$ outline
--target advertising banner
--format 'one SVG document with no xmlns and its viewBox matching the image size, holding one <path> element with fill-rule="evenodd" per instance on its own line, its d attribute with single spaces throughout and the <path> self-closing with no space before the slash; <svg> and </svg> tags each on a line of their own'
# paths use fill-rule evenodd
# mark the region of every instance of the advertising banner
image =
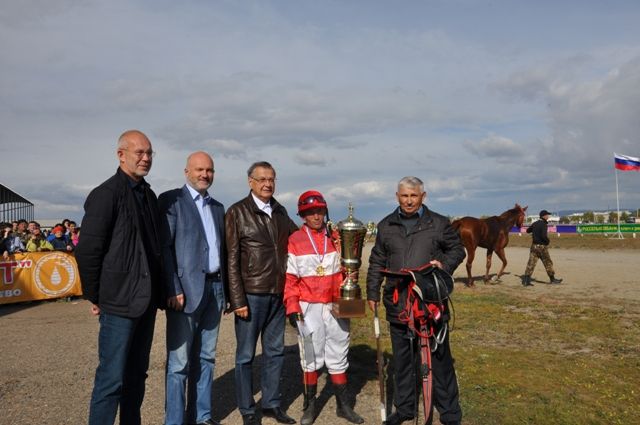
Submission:
<svg viewBox="0 0 640 425">
<path fill-rule="evenodd" d="M 73 255 L 63 252 L 55 251 L 51 252 L 19 253 L 11 256 L 6 260 L 0 257 L 0 304 L 6 304 L 18 302 L 58 298 L 78 295 L 82 295 L 81 286 L 76 261 Z"/>
<path fill-rule="evenodd" d="M 578 224 L 577 227 L 577 232 L 586 234 L 591 233 L 618 233 L 618 224 Z M 620 224 L 620 232 L 625 233 L 640 233 L 640 224 L 636 223 L 634 224 Z"/>
</svg>

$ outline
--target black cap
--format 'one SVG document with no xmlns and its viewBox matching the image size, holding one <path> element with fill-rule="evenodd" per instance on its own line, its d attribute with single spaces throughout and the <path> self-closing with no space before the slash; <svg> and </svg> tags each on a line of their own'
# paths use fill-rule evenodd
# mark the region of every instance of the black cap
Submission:
<svg viewBox="0 0 640 425">
<path fill-rule="evenodd" d="M 551 215 L 551 213 L 546 210 L 542 209 L 544 210 L 541 210 L 539 214 L 540 218 L 542 218 L 546 215 Z"/>
</svg>

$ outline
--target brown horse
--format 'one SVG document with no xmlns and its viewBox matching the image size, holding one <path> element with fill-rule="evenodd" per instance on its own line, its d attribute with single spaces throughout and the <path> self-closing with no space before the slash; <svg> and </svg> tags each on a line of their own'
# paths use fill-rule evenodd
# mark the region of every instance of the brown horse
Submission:
<svg viewBox="0 0 640 425">
<path fill-rule="evenodd" d="M 473 286 L 473 280 L 471 272 L 473 262 L 475 255 L 475 251 L 478 246 L 487 249 L 486 260 L 486 272 L 484 278 L 485 283 L 489 281 L 489 272 L 491 265 L 492 255 L 494 250 L 502 262 L 502 266 L 495 278 L 495 281 L 499 281 L 500 277 L 503 273 L 507 264 L 504 248 L 508 245 L 509 231 L 514 225 L 520 227 L 523 223 L 527 206 L 523 207 L 516 203 L 514 208 L 504 212 L 499 216 L 494 216 L 483 219 L 479 219 L 472 217 L 466 217 L 453 221 L 452 226 L 457 229 L 467 252 L 466 268 L 468 276 L 467 286 Z"/>
</svg>

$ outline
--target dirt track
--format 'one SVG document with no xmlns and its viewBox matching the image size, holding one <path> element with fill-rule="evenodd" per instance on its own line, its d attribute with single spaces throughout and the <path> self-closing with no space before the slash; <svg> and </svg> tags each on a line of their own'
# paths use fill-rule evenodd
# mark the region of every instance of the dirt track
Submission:
<svg viewBox="0 0 640 425">
<path fill-rule="evenodd" d="M 0 307 L 0 333 L 2 361 L 0 365 L 0 401 L 2 408 L 0 424 L 85 424 L 97 358 L 96 349 L 98 321 L 90 315 L 88 302 L 77 300 L 71 302 L 44 302 Z M 562 285 L 547 285 L 543 265 L 538 263 L 534 275 L 534 287 L 525 289 L 520 284 L 519 276 L 523 272 L 528 256 L 527 248 L 507 248 L 508 272 L 499 285 L 484 285 L 478 280 L 476 289 L 469 289 L 457 282 L 456 291 L 504 291 L 530 294 L 533 304 L 542 298 L 564 300 L 580 303 L 597 303 L 606 294 L 614 305 L 617 300 L 630 302 L 640 310 L 640 281 L 636 270 L 638 251 L 611 251 L 552 249 L 551 256 L 555 263 L 557 275 L 565 279 Z M 233 370 L 235 343 L 232 317 L 226 316 L 223 320 L 218 348 L 215 387 L 215 417 L 227 424 L 239 424 L 241 420 L 235 404 Z M 142 420 L 146 424 L 161 424 L 163 420 L 164 400 L 163 378 L 164 358 L 164 313 L 158 313 Z M 356 410 L 371 424 L 380 423 L 374 365 L 351 364 L 351 387 L 358 392 Z M 299 420 L 302 400 L 295 333 L 287 326 L 285 367 L 282 388 L 284 404 L 292 416 Z M 347 422 L 334 417 L 335 403 L 328 387 L 321 394 L 322 412 L 316 423 L 321 425 Z M 473 271 L 477 278 L 484 273 L 484 250 L 479 250 Z M 462 264 L 454 275 L 460 281 L 466 274 Z M 494 258 L 493 273 L 497 270 L 499 260 Z M 276 423 L 265 418 L 264 424 Z M 324 386 L 324 374 L 319 386 Z"/>
</svg>

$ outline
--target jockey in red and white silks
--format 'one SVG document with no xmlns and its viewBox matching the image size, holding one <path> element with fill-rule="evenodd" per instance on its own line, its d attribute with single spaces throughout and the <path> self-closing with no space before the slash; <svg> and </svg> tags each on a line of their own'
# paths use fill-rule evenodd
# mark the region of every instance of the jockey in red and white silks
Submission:
<svg viewBox="0 0 640 425">
<path fill-rule="evenodd" d="M 337 235 L 329 235 L 326 226 L 327 205 L 322 195 L 315 191 L 308 191 L 301 195 L 298 202 L 298 213 L 304 221 L 303 227 L 289 236 L 288 249 L 288 258 L 284 296 L 286 313 L 290 321 L 298 330 L 305 399 L 300 425 L 311 425 L 317 416 L 316 399 L 318 372 L 325 365 L 329 373 L 336 397 L 336 415 L 357 424 L 363 423 L 364 419 L 354 412 L 346 395 L 349 342 L 350 344 L 349 319 L 338 319 L 331 313 L 333 300 L 339 296 L 339 289 L 343 279 L 341 267 L 340 254 L 336 246 Z"/>
<path fill-rule="evenodd" d="M 336 319 L 331 313 L 333 299 L 338 296 L 343 277 L 340 264 L 340 257 L 331 238 L 327 236 L 326 228 L 312 230 L 305 224 L 289 238 L 289 254 L 284 295 L 284 300 L 287 316 L 293 313 L 301 313 L 306 329 L 313 334 L 314 361 L 309 364 L 302 364 L 304 372 L 311 372 L 321 369 L 325 364 L 330 374 L 344 373 L 348 367 L 347 357 L 349 345 L 349 321 L 345 319 Z M 308 359 L 310 353 L 306 353 Z"/>
</svg>

